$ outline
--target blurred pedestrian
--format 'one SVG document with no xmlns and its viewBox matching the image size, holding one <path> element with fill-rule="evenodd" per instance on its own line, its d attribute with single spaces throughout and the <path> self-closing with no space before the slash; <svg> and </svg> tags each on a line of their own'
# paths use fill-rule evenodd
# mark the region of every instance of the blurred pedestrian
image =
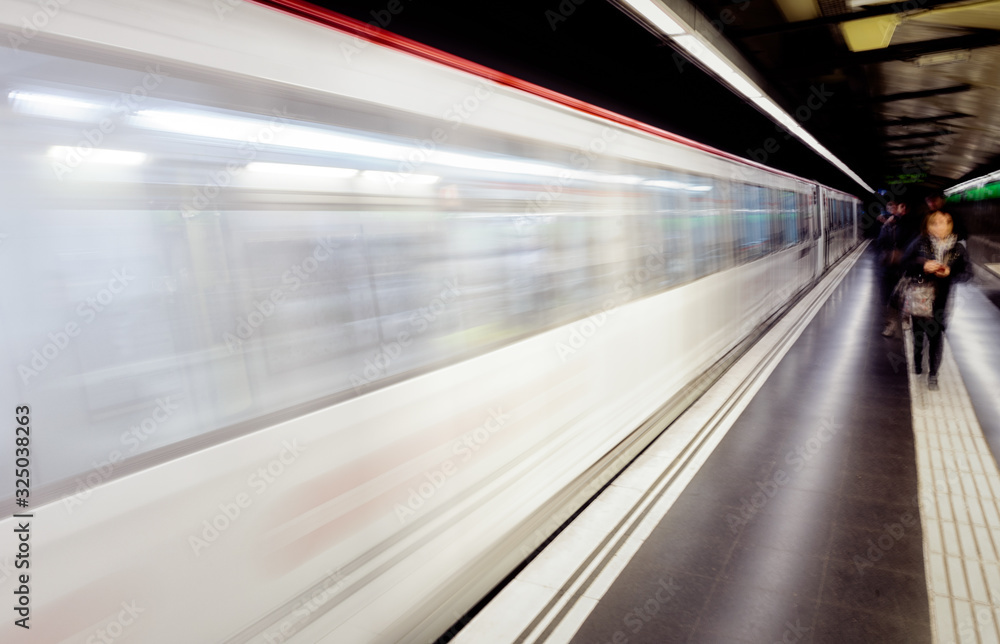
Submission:
<svg viewBox="0 0 1000 644">
<path fill-rule="evenodd" d="M 906 274 L 922 283 L 930 285 L 933 289 L 930 315 L 913 316 L 911 325 L 914 345 L 914 370 L 916 374 L 922 373 L 923 340 L 927 335 L 929 347 L 929 359 L 928 390 L 938 390 L 938 374 L 943 352 L 943 338 L 947 321 L 947 308 L 952 282 L 965 282 L 972 276 L 966 249 L 954 232 L 954 220 L 950 214 L 939 210 L 928 214 L 925 218 L 921 235 L 908 248 L 902 262 Z"/>
<path fill-rule="evenodd" d="M 914 216 L 909 214 L 909 205 L 904 201 L 896 202 L 893 216 L 887 219 L 883 226 L 876 243 L 878 253 L 879 273 L 882 301 L 885 311 L 884 327 L 882 333 L 886 337 L 893 337 L 901 327 L 898 302 L 894 301 L 892 295 L 902 275 L 903 270 L 901 262 L 905 251 L 920 232 Z"/>
</svg>

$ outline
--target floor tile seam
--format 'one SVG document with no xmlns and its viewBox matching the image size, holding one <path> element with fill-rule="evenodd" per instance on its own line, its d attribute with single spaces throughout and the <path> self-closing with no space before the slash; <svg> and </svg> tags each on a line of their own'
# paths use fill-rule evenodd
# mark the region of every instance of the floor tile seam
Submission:
<svg viewBox="0 0 1000 644">
<path fill-rule="evenodd" d="M 944 523 L 950 523 L 956 527 L 956 532 L 960 528 L 967 528 L 967 531 L 971 533 L 976 544 L 977 551 L 975 555 L 971 556 L 967 554 L 963 554 L 963 558 L 976 561 L 980 563 L 993 563 L 992 561 L 984 557 L 982 550 L 975 535 L 974 528 L 978 526 L 971 524 L 966 524 L 951 522 L 941 522 Z M 979 526 L 977 527 L 985 528 L 985 526 Z"/>
<path fill-rule="evenodd" d="M 994 604 L 991 603 L 989 607 L 991 610 L 991 621 L 993 628 L 992 630 L 995 637 L 996 637 L 996 641 L 1000 642 L 1000 605 Z M 976 621 L 979 621 L 977 617 Z"/>
<path fill-rule="evenodd" d="M 862 613 L 866 615 L 876 615 L 890 618 L 895 621 L 901 624 L 908 624 L 910 621 L 906 617 L 899 615 L 897 611 L 873 611 L 865 609 L 860 609 L 842 604 L 820 601 L 817 607 L 817 615 L 821 614 L 824 606 L 831 608 L 844 609 Z"/>
<path fill-rule="evenodd" d="M 962 548 L 959 539 L 955 522 L 946 520 L 940 522 L 940 527 L 941 531 L 944 536 L 944 554 L 947 555 L 962 557 Z M 949 531 L 949 526 L 953 530 Z M 954 539 L 951 539 L 952 535 L 954 535 Z"/>
<path fill-rule="evenodd" d="M 715 591 L 721 580 L 721 573 L 712 580 L 712 585 L 706 594 L 699 609 L 691 628 L 692 635 L 697 632 L 702 619 L 704 616 L 706 608 L 714 595 Z"/>
<path fill-rule="evenodd" d="M 979 465 L 979 471 L 977 472 L 970 466 L 966 468 L 958 467 L 958 471 L 974 473 L 982 473 L 986 476 L 989 471 L 989 463 L 984 463 L 977 452 L 970 452 L 965 450 L 945 449 L 941 449 L 941 453 L 950 453 L 953 457 L 960 455 L 966 456 L 968 461 L 970 464 L 974 462 Z"/>
<path fill-rule="evenodd" d="M 830 556 L 829 556 L 831 544 L 833 537 L 833 526 L 831 523 L 831 530 L 826 547 L 826 555 L 822 557 L 823 561 L 823 565 L 820 577 L 820 582 L 816 602 L 816 609 L 814 613 L 813 618 L 810 624 L 810 633 L 815 634 L 822 612 L 820 608 L 825 587 L 829 566 Z"/>
<path fill-rule="evenodd" d="M 904 502 L 879 501 L 879 504 L 895 509 L 912 508 L 912 504 Z M 871 501 L 871 496 L 850 494 L 842 492 L 838 496 L 841 498 L 847 498 L 854 500 Z"/>
<path fill-rule="evenodd" d="M 897 570 L 880 567 L 877 563 L 873 563 L 872 567 L 883 572 L 889 572 L 911 578 L 915 581 L 919 581 L 921 575 L 901 570 Z M 829 555 L 830 556 L 825 557 L 828 563 L 838 563 L 847 566 L 856 566 L 855 562 L 841 557 Z"/>
<path fill-rule="evenodd" d="M 975 598 L 975 593 L 969 593 L 973 596 L 971 600 L 975 603 L 979 603 L 988 606 L 993 607 L 993 602 L 990 598 L 989 589 L 985 582 L 985 577 L 981 568 L 974 566 L 967 566 L 966 572 L 967 574 L 967 579 L 971 579 L 972 575 L 968 571 L 977 571 L 980 575 L 976 578 L 978 582 L 982 582 L 981 589 L 985 591 L 986 600 L 980 600 Z M 970 580 L 970 590 L 972 585 Z"/>
<path fill-rule="evenodd" d="M 935 588 L 934 593 L 950 597 L 955 597 L 957 589 L 954 586 L 954 581 L 949 560 L 950 556 L 954 559 L 955 555 L 950 555 L 947 550 L 947 544 L 944 533 L 944 521 L 940 521 L 938 528 L 940 532 L 942 547 L 944 551 L 939 555 L 944 567 L 944 576 L 946 583 L 944 588 Z"/>
<path fill-rule="evenodd" d="M 995 497 L 991 505 L 994 513 L 994 517 L 998 519 L 998 523 L 994 524 L 990 524 L 986 510 L 988 501 L 985 499 L 977 499 L 980 504 L 980 510 L 984 518 L 985 526 L 989 529 L 989 533 L 993 541 L 994 548 L 1000 545 L 1000 541 L 993 535 L 998 531 L 1000 531 L 1000 513 L 997 512 Z"/>
<path fill-rule="evenodd" d="M 955 636 L 957 632 L 957 627 L 955 621 L 955 612 L 952 598 L 948 596 L 933 595 L 929 597 L 929 601 L 931 609 L 932 635 L 932 641 L 936 644 L 956 644 L 957 640 Z M 940 622 L 938 614 L 937 606 L 947 606 L 947 612 L 946 617 L 950 626 L 951 636 L 947 641 L 940 638 L 939 631 L 943 626 Z"/>
<path fill-rule="evenodd" d="M 840 527 L 877 534 L 882 534 L 885 530 L 874 528 L 866 528 L 868 527 L 848 523 L 841 521 L 833 520 L 831 524 L 833 528 Z"/>
<path fill-rule="evenodd" d="M 695 626 L 693 626 L 692 631 L 696 630 L 699 621 L 705 608 L 708 604 L 720 581 L 723 581 L 723 575 L 728 565 L 739 542 L 739 535 L 729 545 L 725 559 L 722 563 L 718 572 L 713 579 L 712 585 L 700 608 L 698 617 L 695 621 Z M 744 524 L 743 528 L 747 527 Z"/>
<path fill-rule="evenodd" d="M 965 562 L 960 555 L 945 554 L 945 562 L 948 573 L 949 583 L 951 591 L 952 598 L 965 599 L 971 597 L 971 594 L 965 572 Z"/>
<path fill-rule="evenodd" d="M 884 573 L 889 573 L 900 574 L 917 577 L 914 581 L 919 583 L 919 577 L 908 572 L 911 568 L 911 566 L 904 565 L 892 566 L 883 564 L 880 562 L 872 564 L 872 569 Z"/>
<path fill-rule="evenodd" d="M 987 567 L 982 565 L 981 570 L 989 599 L 991 607 L 998 613 L 998 617 L 1000 617 L 1000 588 L 992 587 L 988 582 Z M 996 563 L 992 567 L 1000 569 L 1000 563 Z"/>
<path fill-rule="evenodd" d="M 963 492 L 957 496 L 969 499 L 981 498 L 978 490 L 976 486 L 976 482 L 973 478 L 974 472 L 968 472 L 959 471 L 958 477 L 959 486 Z"/>
<path fill-rule="evenodd" d="M 890 617 L 897 620 L 902 620 L 906 617 L 901 615 L 894 605 L 891 609 L 874 609 L 856 605 L 835 601 L 829 601 L 823 600 L 822 597 L 816 602 L 819 606 L 825 605 L 831 607 L 849 611 L 860 614 L 870 616 L 883 616 Z"/>
</svg>

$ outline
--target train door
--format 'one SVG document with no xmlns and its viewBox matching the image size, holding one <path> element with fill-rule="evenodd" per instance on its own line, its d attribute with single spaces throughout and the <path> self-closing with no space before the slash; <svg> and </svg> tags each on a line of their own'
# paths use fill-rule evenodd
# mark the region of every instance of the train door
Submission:
<svg viewBox="0 0 1000 644">
<path fill-rule="evenodd" d="M 857 244 L 860 238 L 859 223 L 859 217 L 861 213 L 861 202 L 857 200 L 852 200 L 853 212 L 853 222 L 852 229 L 853 233 L 850 244 L 852 248 Z"/>
<path fill-rule="evenodd" d="M 818 186 L 813 187 L 813 197 L 815 218 L 814 223 L 814 232 L 816 243 L 816 257 L 817 261 L 816 270 L 816 275 L 821 276 L 825 270 L 826 264 L 826 250 L 828 234 L 826 228 L 827 213 L 826 212 L 826 201 L 824 191 Z"/>
</svg>

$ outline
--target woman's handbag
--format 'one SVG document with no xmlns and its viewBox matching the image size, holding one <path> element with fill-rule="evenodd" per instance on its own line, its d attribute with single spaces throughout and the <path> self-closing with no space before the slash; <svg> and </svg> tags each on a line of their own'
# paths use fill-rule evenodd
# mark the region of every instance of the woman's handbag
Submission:
<svg viewBox="0 0 1000 644">
<path fill-rule="evenodd" d="M 933 317 L 933 305 L 935 294 L 934 284 L 924 282 L 922 277 L 914 279 L 910 278 L 905 286 L 903 286 L 903 314 L 915 317 L 923 317 L 928 318 Z"/>
</svg>

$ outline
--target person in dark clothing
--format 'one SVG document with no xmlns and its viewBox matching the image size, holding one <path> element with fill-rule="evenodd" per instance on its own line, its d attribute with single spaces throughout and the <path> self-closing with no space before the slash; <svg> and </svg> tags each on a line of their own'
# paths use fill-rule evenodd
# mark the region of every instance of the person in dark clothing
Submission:
<svg viewBox="0 0 1000 644">
<path fill-rule="evenodd" d="M 903 273 L 901 261 L 905 251 L 920 232 L 914 215 L 909 214 L 909 205 L 905 202 L 901 201 L 896 204 L 895 215 L 888 219 L 883 226 L 876 243 L 880 272 L 880 281 L 882 301 L 886 308 L 885 326 L 881 334 L 887 337 L 893 336 L 900 325 L 897 303 L 892 300 L 892 294 Z"/>
<path fill-rule="evenodd" d="M 966 249 L 954 233 L 954 222 L 950 214 L 936 210 L 924 219 L 922 235 L 912 242 L 903 257 L 902 264 L 907 275 L 930 283 L 934 288 L 934 293 L 931 318 L 913 316 L 912 327 L 914 346 L 914 372 L 919 375 L 922 371 L 923 338 L 927 335 L 929 346 L 929 363 L 928 390 L 938 390 L 938 373 L 943 351 L 943 338 L 947 321 L 947 307 L 952 283 L 966 281 L 972 276 Z"/>
</svg>

